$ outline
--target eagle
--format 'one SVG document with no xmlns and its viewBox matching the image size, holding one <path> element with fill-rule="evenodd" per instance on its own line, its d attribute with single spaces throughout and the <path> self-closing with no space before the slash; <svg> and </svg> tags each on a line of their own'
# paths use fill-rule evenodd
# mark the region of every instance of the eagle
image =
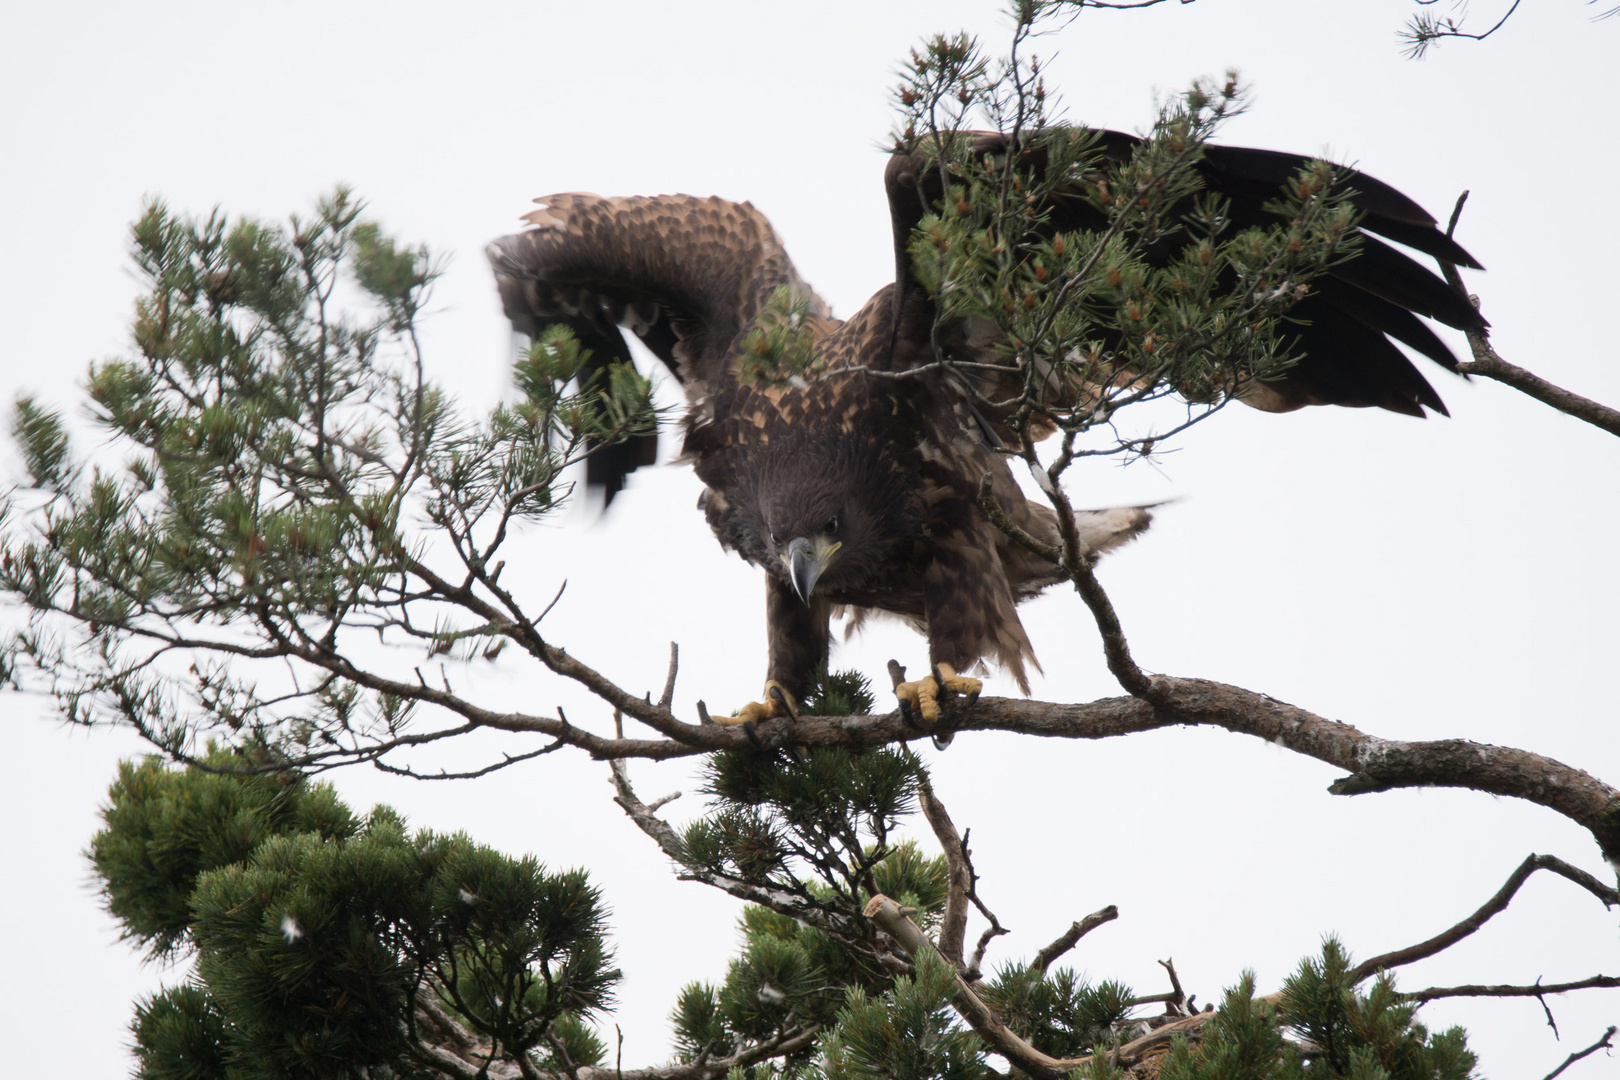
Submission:
<svg viewBox="0 0 1620 1080">
<path fill-rule="evenodd" d="M 895 149 L 885 173 L 896 260 L 895 277 L 848 320 L 837 320 L 798 272 L 768 220 L 750 204 L 684 195 L 608 197 L 572 192 L 540 197 L 524 231 L 495 240 L 487 249 L 506 314 L 516 331 L 536 338 L 548 325 L 566 325 L 589 353 L 588 370 L 631 361 L 623 331 L 631 331 L 679 379 L 688 399 L 682 455 L 705 485 L 699 504 L 720 544 L 765 570 L 768 665 L 765 698 L 721 722 L 748 722 L 791 713 L 829 657 L 831 619 L 885 613 L 907 619 L 927 636 L 931 676 L 898 688 L 907 713 L 930 725 L 939 717 L 938 695 L 978 693 L 979 682 L 963 674 L 990 662 L 1001 666 L 1028 693 L 1028 666 L 1039 667 L 1016 606 L 1067 576 L 1061 566 L 1012 539 L 988 514 L 984 492 L 1017 529 L 1051 547 L 1060 545 L 1055 511 L 1026 497 L 1007 463 L 1021 436 L 1009 417 L 984 406 L 1005 363 L 1005 343 L 980 320 L 941 318 L 938 300 L 919 275 L 913 236 L 946 195 L 947 175 L 926 149 Z M 1359 217 L 1359 253 L 1327 268 L 1289 312 L 1293 364 L 1279 374 L 1230 389 L 1244 403 L 1273 412 L 1321 404 L 1446 413 L 1440 398 L 1395 341 L 1454 371 L 1458 361 L 1425 320 L 1478 332 L 1487 325 L 1467 299 L 1391 242 L 1449 264 L 1480 267 L 1415 201 L 1363 172 L 1340 169 Z M 1209 144 L 1195 164 L 1198 187 L 1218 197 L 1235 229 L 1275 221 L 1279 191 L 1311 161 L 1302 155 Z M 1094 558 L 1138 535 L 1150 522 L 1149 506 L 1082 513 L 1076 527 L 1085 557 Z M 655 461 L 656 435 L 600 447 L 587 461 L 587 480 L 611 499 L 631 470 Z M 1043 211 L 1051 235 L 1107 224 L 1095 202 L 1058 191 Z M 1043 162 L 1032 142 L 985 131 L 970 136 L 971 154 L 988 161 L 1012 152 L 1035 171 Z M 1091 132 L 1099 167 L 1128 160 L 1141 141 L 1125 133 Z M 1021 428 L 1036 439 L 1052 428 Z M 1086 389 L 1068 387 L 1071 405 Z"/>
</svg>

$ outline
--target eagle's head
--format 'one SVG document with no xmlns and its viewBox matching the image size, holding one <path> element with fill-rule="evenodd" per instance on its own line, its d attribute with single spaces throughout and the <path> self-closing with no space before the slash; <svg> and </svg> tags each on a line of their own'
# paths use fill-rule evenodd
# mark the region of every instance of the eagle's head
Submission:
<svg viewBox="0 0 1620 1080">
<path fill-rule="evenodd" d="M 899 583 L 888 579 L 912 564 L 910 556 L 922 531 L 925 516 L 915 474 L 905 454 L 883 445 L 887 437 L 882 424 L 812 423 L 769 428 L 769 439 L 727 448 L 718 456 L 697 462 L 708 489 L 701 504 L 720 541 L 788 584 L 808 604 L 813 594 L 840 603 L 858 603 Z"/>
<path fill-rule="evenodd" d="M 838 469 L 834 461 L 828 469 L 808 460 L 806 469 L 780 476 L 760 501 L 758 519 L 767 570 L 788 582 L 806 604 L 816 590 L 837 601 L 855 600 L 880 585 L 879 576 L 892 572 L 914 530 L 904 495 L 870 483 L 871 479 Z"/>
</svg>

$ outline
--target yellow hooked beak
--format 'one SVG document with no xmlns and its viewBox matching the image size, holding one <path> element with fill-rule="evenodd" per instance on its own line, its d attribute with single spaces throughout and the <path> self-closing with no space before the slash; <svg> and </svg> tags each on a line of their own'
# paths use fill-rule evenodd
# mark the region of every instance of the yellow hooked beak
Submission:
<svg viewBox="0 0 1620 1080">
<path fill-rule="evenodd" d="M 790 580 L 795 591 L 804 602 L 808 603 L 814 586 L 842 544 L 822 536 L 814 540 L 798 537 L 791 540 L 781 557 L 789 572 Z"/>
</svg>

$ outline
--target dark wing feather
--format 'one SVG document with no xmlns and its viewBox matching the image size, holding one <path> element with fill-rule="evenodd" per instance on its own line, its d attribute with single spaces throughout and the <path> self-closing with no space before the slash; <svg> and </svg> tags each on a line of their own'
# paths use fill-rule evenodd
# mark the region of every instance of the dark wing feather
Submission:
<svg viewBox="0 0 1620 1080">
<path fill-rule="evenodd" d="M 1362 216 L 1362 251 L 1313 282 L 1311 294 L 1292 311 L 1303 359 L 1280 378 L 1268 382 L 1248 403 L 1282 411 L 1312 404 L 1376 406 L 1421 417 L 1424 407 L 1445 413 L 1439 396 L 1390 338 L 1455 371 L 1456 357 L 1417 315 L 1463 330 L 1483 330 L 1487 323 L 1467 301 L 1432 271 L 1370 232 L 1443 261 L 1478 269 L 1480 263 L 1436 226 L 1435 219 L 1409 198 L 1383 181 L 1354 170 L 1343 170 L 1344 183 Z M 912 232 L 941 193 L 938 177 L 922 153 L 894 155 L 886 175 L 897 259 L 895 363 L 898 367 L 932 360 L 933 305 L 910 272 L 908 246 Z M 1266 206 L 1310 158 L 1278 151 L 1211 145 L 1197 167 L 1206 188 L 1226 198 L 1234 230 L 1276 221 Z M 1053 229 L 1102 228 L 1106 221 L 1085 199 L 1060 197 L 1050 211 Z M 1098 152 L 1109 161 L 1126 160 L 1142 140 L 1120 132 L 1096 131 Z M 1011 145 L 1005 134 L 976 133 L 972 149 L 977 154 L 1001 154 Z M 980 327 L 943 327 L 940 338 L 960 348 L 986 336 Z M 1033 149 L 1024 153 L 1032 168 L 1040 168 L 1045 154 Z M 1008 397 L 1017 387 L 984 387 L 990 397 Z"/>
<path fill-rule="evenodd" d="M 535 227 L 494 241 L 487 248 L 505 311 L 517 331 L 534 336 L 547 324 L 567 324 L 592 354 L 586 373 L 631 357 L 619 327 L 630 328 L 677 377 L 693 400 L 736 378 L 728 363 L 738 339 L 749 330 L 764 301 L 780 286 L 789 285 L 810 298 L 816 315 L 825 310 L 800 277 L 766 219 L 750 205 L 684 195 L 614 198 L 570 192 L 536 199 L 541 208 L 524 217 Z M 612 497 L 632 469 L 656 461 L 656 435 L 594 452 L 587 466 L 587 481 Z"/>
</svg>

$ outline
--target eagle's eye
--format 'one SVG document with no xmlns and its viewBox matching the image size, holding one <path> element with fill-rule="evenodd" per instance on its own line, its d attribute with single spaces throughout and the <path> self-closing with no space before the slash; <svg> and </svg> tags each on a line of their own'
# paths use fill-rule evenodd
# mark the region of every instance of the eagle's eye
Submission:
<svg viewBox="0 0 1620 1080">
<path fill-rule="evenodd" d="M 769 535 L 770 540 L 773 546 L 777 547 L 781 546 L 778 536 L 773 529 Z"/>
<path fill-rule="evenodd" d="M 826 522 L 824 531 L 830 535 L 835 535 L 839 528 L 839 518 L 834 516 Z"/>
</svg>

